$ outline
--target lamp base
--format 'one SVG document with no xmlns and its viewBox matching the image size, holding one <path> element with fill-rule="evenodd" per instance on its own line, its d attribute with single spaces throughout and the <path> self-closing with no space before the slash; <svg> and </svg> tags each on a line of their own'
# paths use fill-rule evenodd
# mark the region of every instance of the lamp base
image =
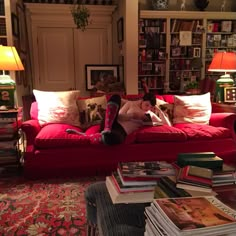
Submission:
<svg viewBox="0 0 236 236">
<path fill-rule="evenodd" d="M 15 95 L 16 85 L 14 80 L 8 75 L 2 74 L 4 75 L 0 75 L 0 106 L 5 106 L 8 108 L 14 108 L 15 106 Z"/>
<path fill-rule="evenodd" d="M 233 87 L 234 85 L 234 81 L 229 74 L 224 74 L 226 75 L 222 75 L 216 82 L 216 86 L 215 101 L 219 103 L 225 102 L 224 101 L 224 88 L 227 87 Z"/>
</svg>

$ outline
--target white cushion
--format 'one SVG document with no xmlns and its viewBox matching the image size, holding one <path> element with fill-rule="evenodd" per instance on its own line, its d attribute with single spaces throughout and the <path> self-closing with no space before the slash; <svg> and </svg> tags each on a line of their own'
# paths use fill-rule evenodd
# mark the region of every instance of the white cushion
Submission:
<svg viewBox="0 0 236 236">
<path fill-rule="evenodd" d="M 181 96 L 175 95 L 174 99 L 173 124 L 180 123 L 193 123 L 204 124 L 208 124 L 211 114 L 212 110 L 210 97 L 210 93 L 205 93 L 207 94 L 197 95 Z"/>
<path fill-rule="evenodd" d="M 79 90 L 65 91 L 56 92 L 52 91 L 45 91 L 35 90 L 34 88 L 33 93 L 34 95 L 38 105 L 38 119 L 40 124 L 42 125 L 48 123 L 64 123 L 73 125 L 78 126 L 80 126 L 79 118 L 79 114 L 76 102 L 79 96 L 80 92 Z"/>
</svg>

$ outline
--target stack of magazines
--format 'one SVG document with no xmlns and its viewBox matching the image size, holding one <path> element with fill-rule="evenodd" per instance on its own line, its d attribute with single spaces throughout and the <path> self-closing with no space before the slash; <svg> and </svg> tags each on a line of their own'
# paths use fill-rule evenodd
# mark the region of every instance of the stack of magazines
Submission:
<svg viewBox="0 0 236 236">
<path fill-rule="evenodd" d="M 171 198 L 154 199 L 149 207 L 146 207 L 145 212 L 146 217 L 145 236 L 157 236 L 155 235 L 167 236 L 171 235 L 176 236 L 193 236 L 197 235 L 206 236 L 215 235 L 213 236 L 222 235 L 236 235 L 236 211 L 227 206 L 213 196 L 207 196 L 203 197 L 193 197 Z"/>
</svg>

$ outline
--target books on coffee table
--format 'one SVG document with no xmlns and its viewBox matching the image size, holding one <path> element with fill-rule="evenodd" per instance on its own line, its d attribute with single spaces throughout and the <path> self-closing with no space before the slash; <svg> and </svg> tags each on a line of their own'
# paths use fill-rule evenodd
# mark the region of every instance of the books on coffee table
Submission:
<svg viewBox="0 0 236 236">
<path fill-rule="evenodd" d="M 146 235 L 168 235 L 183 236 L 210 235 L 214 236 L 221 235 L 232 235 L 236 234 L 236 211 L 226 205 L 215 197 L 211 196 L 209 197 L 194 197 L 170 198 L 154 199 L 149 207 L 146 207 L 145 211 L 146 219 L 146 228 L 145 226 Z"/>
</svg>

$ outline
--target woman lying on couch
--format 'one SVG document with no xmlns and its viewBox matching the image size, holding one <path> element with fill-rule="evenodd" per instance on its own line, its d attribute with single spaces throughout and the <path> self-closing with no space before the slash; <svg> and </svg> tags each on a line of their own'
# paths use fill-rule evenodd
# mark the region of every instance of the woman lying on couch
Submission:
<svg viewBox="0 0 236 236">
<path fill-rule="evenodd" d="M 161 109 L 155 107 L 156 103 L 156 98 L 154 94 L 150 93 L 146 93 L 141 100 L 133 101 L 127 101 L 121 108 L 121 98 L 119 94 L 112 95 L 107 104 L 106 112 L 104 121 L 101 123 L 100 132 L 99 134 L 93 135 L 94 142 L 92 143 L 101 142 L 107 145 L 114 145 L 123 143 L 127 135 L 131 134 L 133 132 L 141 127 L 145 125 L 160 125 L 164 124 L 171 125 L 167 116 Z M 70 133 L 76 133 L 81 134 L 74 130 L 68 129 L 67 132 Z M 158 111 L 158 116 L 153 112 L 154 106 Z"/>
<path fill-rule="evenodd" d="M 151 93 L 146 93 L 141 100 L 133 101 L 127 101 L 120 109 L 121 103 L 121 97 L 118 95 L 114 95 L 109 99 L 106 112 L 105 121 L 101 125 L 101 129 L 102 139 L 103 143 L 109 145 L 120 144 L 125 140 L 126 136 L 143 126 L 148 124 L 159 125 L 166 124 L 170 125 L 168 119 L 160 109 L 158 116 L 152 111 L 156 104 L 156 97 Z"/>
</svg>

